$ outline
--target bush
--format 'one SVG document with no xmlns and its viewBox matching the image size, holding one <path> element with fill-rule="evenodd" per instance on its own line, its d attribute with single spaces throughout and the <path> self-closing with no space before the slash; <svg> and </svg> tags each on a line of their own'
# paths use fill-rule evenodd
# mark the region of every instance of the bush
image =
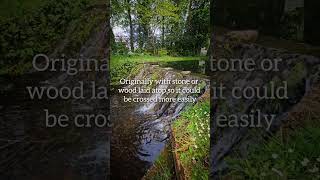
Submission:
<svg viewBox="0 0 320 180">
<path fill-rule="evenodd" d="M 167 56 L 168 55 L 168 51 L 165 49 L 160 49 L 158 53 L 160 57 L 161 56 Z"/>
<path fill-rule="evenodd" d="M 112 45 L 112 53 L 115 55 L 127 55 L 129 53 L 129 49 L 126 45 L 126 43 L 122 42 L 113 42 Z"/>
<path fill-rule="evenodd" d="M 110 68 L 111 81 L 111 85 L 118 85 L 120 80 L 123 78 L 127 78 L 137 65 L 137 63 L 132 61 L 126 60 L 112 65 L 112 68 Z"/>
</svg>

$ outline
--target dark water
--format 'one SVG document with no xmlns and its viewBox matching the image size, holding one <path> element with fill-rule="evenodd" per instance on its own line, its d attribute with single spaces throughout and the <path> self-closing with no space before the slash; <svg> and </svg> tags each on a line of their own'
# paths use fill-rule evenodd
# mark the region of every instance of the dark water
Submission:
<svg viewBox="0 0 320 180">
<path fill-rule="evenodd" d="M 21 76 L 19 77 L 0 77 L 0 99 L 0 163 L 0 179 L 4 180 L 8 179 L 19 180 L 37 179 L 41 180 L 46 179 L 48 180 L 67 179 L 73 180 L 106 179 L 107 175 L 107 167 L 109 159 L 109 138 L 108 129 L 79 129 L 74 127 L 60 128 L 62 127 L 48 128 L 45 125 L 45 117 L 44 109 L 48 109 L 51 114 L 64 114 L 69 115 L 74 114 L 73 110 L 74 106 L 70 100 L 51 100 L 47 99 L 37 100 L 31 100 L 25 88 L 27 86 L 39 86 L 39 82 L 43 81 L 51 77 L 52 75 L 37 73 Z"/>
<path fill-rule="evenodd" d="M 163 131 L 165 125 L 164 119 L 158 118 L 152 113 L 147 113 L 142 111 L 143 104 L 124 103 L 121 95 L 117 94 L 112 96 L 111 105 L 112 110 L 111 115 L 114 125 L 112 133 L 111 148 L 111 179 L 131 179 L 129 180 L 141 179 L 154 162 L 164 148 L 168 139 L 168 135 L 166 131 Z"/>
</svg>

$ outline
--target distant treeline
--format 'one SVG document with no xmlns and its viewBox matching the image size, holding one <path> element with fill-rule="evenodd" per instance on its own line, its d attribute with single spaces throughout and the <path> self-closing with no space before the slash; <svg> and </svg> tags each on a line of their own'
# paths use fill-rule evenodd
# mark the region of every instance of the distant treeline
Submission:
<svg viewBox="0 0 320 180">
<path fill-rule="evenodd" d="M 154 55 L 171 55 L 175 56 L 184 55 L 199 55 L 202 47 L 208 47 L 209 43 L 209 26 L 210 12 L 209 8 L 210 4 L 209 0 L 112 0 L 112 27 L 120 27 L 126 30 L 128 35 L 126 37 L 112 36 L 112 52 L 116 54 L 126 54 L 128 51 L 140 53 L 148 53 Z"/>
</svg>

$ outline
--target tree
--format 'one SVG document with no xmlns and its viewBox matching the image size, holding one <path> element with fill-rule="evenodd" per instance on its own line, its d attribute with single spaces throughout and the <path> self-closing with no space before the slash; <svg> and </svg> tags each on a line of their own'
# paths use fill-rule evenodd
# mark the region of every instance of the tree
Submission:
<svg viewBox="0 0 320 180">
<path fill-rule="evenodd" d="M 133 53 L 134 51 L 134 28 L 132 16 L 132 11 L 131 7 L 132 5 L 132 1 L 130 0 L 112 0 L 112 18 L 114 25 L 120 25 L 123 27 L 129 26 L 129 30 L 130 48 Z"/>
<path fill-rule="evenodd" d="M 130 46 L 131 52 L 134 52 L 134 40 L 133 25 L 131 13 L 131 2 L 130 0 L 126 0 L 126 4 L 125 5 L 127 10 L 127 14 L 129 22 L 130 32 Z"/>
<path fill-rule="evenodd" d="M 207 46 L 209 29 L 209 0 L 127 0 L 120 0 L 115 2 L 113 20 L 124 27 L 129 29 L 130 39 L 130 47 L 133 52 L 135 43 L 139 48 L 139 52 L 148 52 L 157 55 L 160 48 L 168 51 L 172 55 L 194 55 L 199 54 L 202 47 Z"/>
</svg>

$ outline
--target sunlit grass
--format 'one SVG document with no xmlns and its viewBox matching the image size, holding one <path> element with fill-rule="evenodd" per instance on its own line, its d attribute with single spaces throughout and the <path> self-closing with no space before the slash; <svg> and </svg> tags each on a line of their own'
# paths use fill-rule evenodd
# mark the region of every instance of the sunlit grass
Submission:
<svg viewBox="0 0 320 180">
<path fill-rule="evenodd" d="M 136 66 L 140 63 L 151 62 L 165 62 L 186 61 L 203 60 L 207 58 L 198 56 L 194 57 L 182 57 L 162 56 L 155 56 L 139 54 L 134 54 L 136 55 L 114 55 L 111 57 L 110 64 L 111 84 L 112 85 L 117 85 L 119 80 L 122 78 L 127 78 L 133 70 L 136 70 Z"/>
<path fill-rule="evenodd" d="M 136 62 L 140 63 L 147 62 L 167 62 L 180 61 L 184 61 L 201 60 L 206 58 L 204 57 L 198 56 L 182 57 L 164 56 L 156 56 L 146 55 L 142 55 L 136 54 L 138 55 L 131 55 L 133 56 L 125 55 L 115 55 L 111 56 L 111 68 L 113 65 L 117 65 L 118 63 L 122 63 L 128 61 Z"/>
</svg>

